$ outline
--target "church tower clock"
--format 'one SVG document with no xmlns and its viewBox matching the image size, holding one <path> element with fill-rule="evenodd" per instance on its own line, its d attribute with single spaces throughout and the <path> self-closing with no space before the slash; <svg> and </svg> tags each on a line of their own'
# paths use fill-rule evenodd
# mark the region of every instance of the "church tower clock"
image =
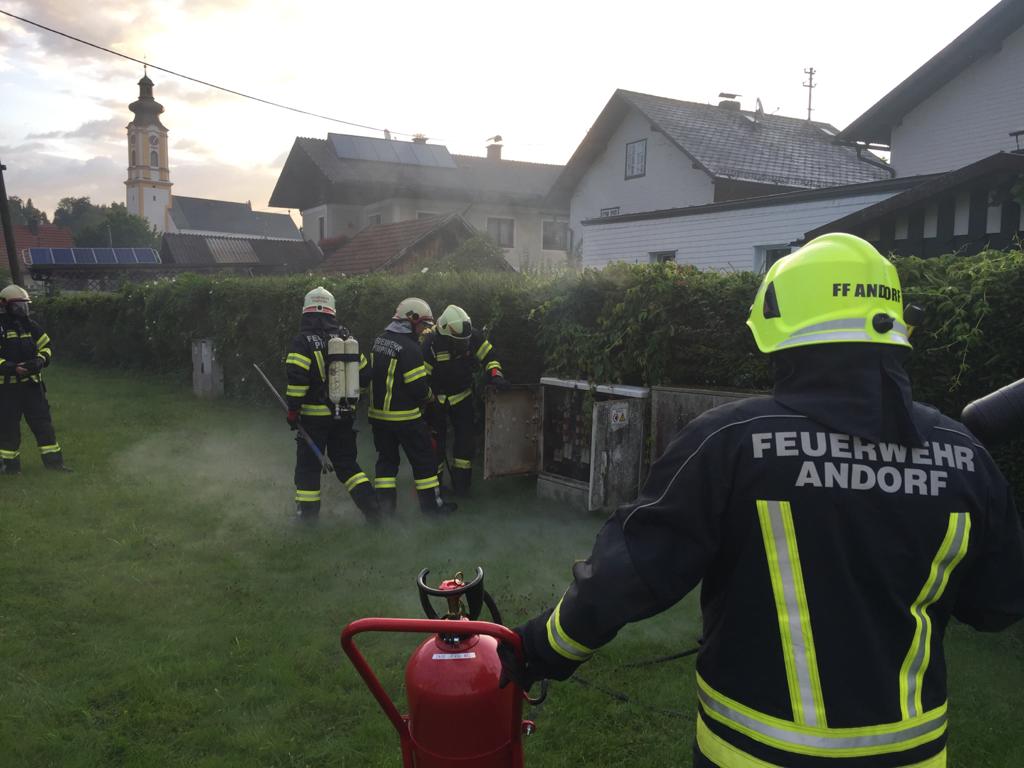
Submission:
<svg viewBox="0 0 1024 768">
<path fill-rule="evenodd" d="M 170 229 L 171 183 L 169 176 L 168 145 L 168 132 L 158 117 L 165 110 L 153 97 L 153 83 L 145 74 L 139 82 L 139 98 L 128 106 L 134 114 L 134 119 L 127 127 L 129 158 L 128 177 L 126 181 L 126 205 L 129 213 L 143 217 L 161 233 Z"/>
</svg>

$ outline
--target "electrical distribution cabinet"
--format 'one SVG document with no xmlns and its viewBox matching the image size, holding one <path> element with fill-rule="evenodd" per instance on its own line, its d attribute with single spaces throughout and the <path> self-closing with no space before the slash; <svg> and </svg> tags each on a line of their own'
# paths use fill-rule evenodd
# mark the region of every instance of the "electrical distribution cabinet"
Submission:
<svg viewBox="0 0 1024 768">
<path fill-rule="evenodd" d="M 648 388 L 619 385 L 592 385 L 586 381 L 542 377 L 539 385 L 518 385 L 504 392 L 486 388 L 485 408 L 484 478 L 536 473 L 538 496 L 564 501 L 572 506 L 588 510 L 607 510 L 636 497 L 646 470 L 646 441 L 650 392 Z"/>
</svg>

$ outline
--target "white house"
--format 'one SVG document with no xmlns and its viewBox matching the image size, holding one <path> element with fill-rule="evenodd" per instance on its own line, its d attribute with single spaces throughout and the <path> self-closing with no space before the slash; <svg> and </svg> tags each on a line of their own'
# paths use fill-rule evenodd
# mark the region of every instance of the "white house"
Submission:
<svg viewBox="0 0 1024 768">
<path fill-rule="evenodd" d="M 1024 121 L 1024 1 L 1003 0 L 840 133 L 841 140 L 891 149 L 891 163 L 900 176 L 951 171 L 999 152 L 1024 148 Z"/>
<path fill-rule="evenodd" d="M 564 265 L 566 258 L 567 210 L 544 199 L 562 167 L 501 159 L 501 144 L 489 145 L 487 157 L 452 155 L 443 145 L 427 144 L 425 139 L 410 142 L 330 133 L 327 139 L 296 138 L 270 199 L 270 206 L 300 209 L 305 233 L 321 242 L 344 236 L 351 237 L 370 225 L 390 224 L 456 212 L 474 228 L 491 236 L 504 250 L 507 261 L 517 269 Z"/>
<path fill-rule="evenodd" d="M 789 191 L 863 183 L 891 178 L 891 170 L 873 153 L 835 143 L 837 129 L 826 123 L 742 110 L 739 102 L 728 98 L 715 105 L 682 101 L 617 89 L 556 181 L 547 199 L 554 205 L 568 206 L 572 246 L 583 250 L 585 264 L 590 265 L 584 220 L 715 203 Z"/>
</svg>

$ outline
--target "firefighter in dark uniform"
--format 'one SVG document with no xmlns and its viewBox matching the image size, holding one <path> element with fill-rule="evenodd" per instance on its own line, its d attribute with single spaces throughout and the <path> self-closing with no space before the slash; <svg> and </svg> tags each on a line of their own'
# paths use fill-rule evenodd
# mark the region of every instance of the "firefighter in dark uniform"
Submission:
<svg viewBox="0 0 1024 768">
<path fill-rule="evenodd" d="M 340 418 L 334 418 L 334 409 L 328 396 L 327 358 L 329 338 L 350 336 L 349 331 L 338 324 L 334 295 L 319 286 L 305 295 L 299 333 L 293 338 L 286 360 L 287 381 L 288 423 L 293 429 L 300 423 L 321 451 L 330 459 L 338 478 L 345 486 L 356 505 L 370 521 L 380 516 L 377 498 L 369 479 L 357 462 L 356 432 L 353 427 L 354 414 L 343 412 Z M 294 479 L 296 490 L 295 499 L 299 518 L 306 521 L 317 520 L 321 504 L 321 463 L 306 441 L 296 436 L 297 447 Z M 366 367 L 365 357 L 361 356 L 360 365 Z"/>
<path fill-rule="evenodd" d="M 378 455 L 374 484 L 383 510 L 390 515 L 395 512 L 397 493 L 397 473 L 400 461 L 399 448 L 403 449 L 411 466 L 422 512 L 432 515 L 443 514 L 453 510 L 456 506 L 442 500 L 437 473 L 437 462 L 432 448 L 429 429 L 421 411 L 433 401 L 419 338 L 433 323 L 433 316 L 428 304 L 420 298 L 407 298 L 398 305 L 392 321 L 375 340 L 370 355 L 370 364 L 364 381 L 371 384 L 371 402 L 368 414 Z"/>
<path fill-rule="evenodd" d="M 50 338 L 35 321 L 29 317 L 31 300 L 26 290 L 16 285 L 9 285 L 0 292 L 0 466 L 5 474 L 16 475 L 21 473 L 20 444 L 20 421 L 24 418 L 36 439 L 44 467 L 49 469 L 70 471 L 64 464 L 62 450 L 56 438 L 41 370 L 49 365 L 52 357 Z"/>
<path fill-rule="evenodd" d="M 768 269 L 747 320 L 760 350 L 773 355 L 775 393 L 712 409 L 686 426 L 653 467 L 639 498 L 615 512 L 599 533 L 591 556 L 573 567 L 574 580 L 556 606 L 519 628 L 527 655 L 523 666 L 503 647 L 507 675 L 526 684 L 541 678 L 565 679 L 625 625 L 662 612 L 702 582 L 703 642 L 696 664 L 698 699 L 695 754 L 696 766 L 815 768 L 938 768 L 946 765 L 947 692 L 942 636 L 951 616 L 981 631 L 999 631 L 1024 616 L 1024 535 L 1008 484 L 983 446 L 958 422 L 914 401 L 902 363 L 910 348 L 896 269 L 868 243 L 851 235 L 831 234 L 816 239 Z"/>
<path fill-rule="evenodd" d="M 458 495 L 468 495 L 472 476 L 472 460 L 475 450 L 473 379 L 476 371 L 482 368 L 488 383 L 503 389 L 509 386 L 504 378 L 501 365 L 494 353 L 492 344 L 481 331 L 473 327 L 469 315 L 460 307 L 450 304 L 441 314 L 432 332 L 424 335 L 423 346 L 424 359 L 431 387 L 437 402 L 430 412 L 430 427 L 436 441 L 439 462 L 438 470 L 439 478 L 443 475 L 447 450 L 447 427 L 450 418 L 454 433 L 453 457 L 451 468 L 453 492 Z"/>
</svg>

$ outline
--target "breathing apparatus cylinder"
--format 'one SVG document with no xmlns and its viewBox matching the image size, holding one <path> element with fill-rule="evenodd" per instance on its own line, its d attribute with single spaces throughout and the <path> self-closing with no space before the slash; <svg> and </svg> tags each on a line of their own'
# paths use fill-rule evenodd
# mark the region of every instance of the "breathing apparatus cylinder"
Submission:
<svg viewBox="0 0 1024 768">
<path fill-rule="evenodd" d="M 354 408 L 360 397 L 359 346 L 358 341 L 352 337 L 348 337 L 343 341 L 346 389 L 345 396 L 349 406 Z"/>
<path fill-rule="evenodd" d="M 340 418 L 340 404 L 345 400 L 347 392 L 345 349 L 346 340 L 339 337 L 333 337 L 328 340 L 327 360 L 328 368 L 328 397 L 334 405 L 335 418 Z"/>
</svg>

